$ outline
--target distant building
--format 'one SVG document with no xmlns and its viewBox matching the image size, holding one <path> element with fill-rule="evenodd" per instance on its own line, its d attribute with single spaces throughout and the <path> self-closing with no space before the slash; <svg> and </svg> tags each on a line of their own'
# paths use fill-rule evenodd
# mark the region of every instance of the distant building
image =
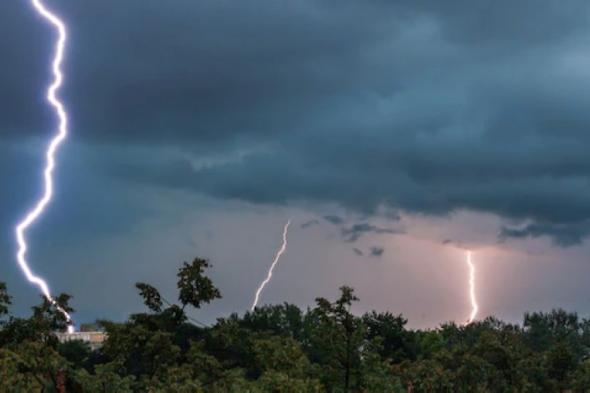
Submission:
<svg viewBox="0 0 590 393">
<path fill-rule="evenodd" d="M 62 343 L 73 341 L 82 341 L 88 344 L 93 351 L 101 347 L 107 336 L 105 332 L 97 331 L 88 331 L 90 332 L 82 331 L 84 332 L 64 333 L 56 333 L 58 340 Z"/>
</svg>

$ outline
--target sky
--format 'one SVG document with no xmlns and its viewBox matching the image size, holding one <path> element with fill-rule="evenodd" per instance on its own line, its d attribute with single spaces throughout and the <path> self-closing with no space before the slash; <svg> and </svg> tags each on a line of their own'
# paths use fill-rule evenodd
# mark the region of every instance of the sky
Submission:
<svg viewBox="0 0 590 393">
<path fill-rule="evenodd" d="M 339 285 L 353 285 L 360 299 L 354 311 L 378 310 L 405 314 L 411 327 L 434 327 L 446 321 L 465 322 L 470 312 L 465 249 L 473 250 L 480 318 L 492 315 L 517 323 L 525 312 L 562 307 L 589 316 L 587 279 L 590 275 L 590 155 L 590 4 L 586 1 L 528 0 L 444 1 L 256 0 L 248 2 L 221 0 L 45 0 L 68 24 L 70 39 L 65 66 L 66 82 L 62 94 L 71 118 L 71 136 L 59 153 L 55 201 L 30 233 L 32 269 L 47 278 L 54 293 L 72 293 L 77 323 L 100 318 L 119 320 L 143 309 L 133 283 L 144 280 L 158 287 L 167 298 L 174 299 L 176 269 L 197 256 L 211 259 L 211 275 L 224 298 L 190 314 L 204 321 L 248 309 L 280 243 L 283 224 L 292 218 L 288 249 L 261 297 L 261 303 L 291 302 L 306 308 L 319 296 L 336 298 Z M 0 277 L 14 297 L 14 311 L 23 316 L 39 299 L 37 290 L 25 281 L 15 262 L 14 226 L 39 195 L 44 146 L 55 129 L 55 118 L 44 100 L 54 33 L 32 10 L 27 1 L 0 2 Z"/>
</svg>

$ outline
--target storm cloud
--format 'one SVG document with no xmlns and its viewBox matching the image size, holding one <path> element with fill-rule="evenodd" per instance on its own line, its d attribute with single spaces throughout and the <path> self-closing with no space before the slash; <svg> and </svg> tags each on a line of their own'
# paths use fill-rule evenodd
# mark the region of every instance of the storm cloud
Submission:
<svg viewBox="0 0 590 393">
<path fill-rule="evenodd" d="M 338 216 L 334 215 L 326 215 L 323 217 L 325 221 L 329 222 L 331 224 L 335 225 L 339 225 L 343 224 L 345 220 L 342 218 Z"/>
<path fill-rule="evenodd" d="M 507 241 L 509 238 L 520 239 L 529 237 L 536 238 L 543 236 L 550 236 L 554 244 L 565 247 L 581 244 L 583 240 L 590 232 L 590 222 L 587 221 L 574 224 L 567 224 L 563 225 L 555 224 L 537 223 L 529 224 L 520 228 L 505 227 L 501 228 L 500 237 L 500 241 Z"/>
<path fill-rule="evenodd" d="M 370 250 L 370 255 L 373 257 L 382 257 L 384 253 L 384 249 L 383 247 L 373 246 Z"/>
<path fill-rule="evenodd" d="M 560 245 L 579 244 L 588 233 L 586 224 L 590 218 L 590 158 L 588 154 L 590 113 L 584 104 L 590 100 L 590 57 L 587 50 L 589 4 L 584 1 L 496 1 L 421 1 L 361 2 L 324 0 L 283 3 L 262 0 L 249 3 L 179 0 L 165 5 L 155 0 L 75 2 L 54 1 L 71 25 L 72 46 L 67 59 L 68 79 L 64 95 L 71 108 L 76 141 L 95 151 L 90 166 L 114 182 L 184 190 L 216 198 L 274 205 L 293 203 L 334 203 L 360 214 L 375 214 L 382 206 L 418 214 L 443 215 L 462 209 L 492 213 L 516 222 L 531 222 L 524 230 L 504 229 L 503 238 L 549 236 Z M 0 34 L 19 40 L 2 40 L 1 74 L 3 115 L 0 124 L 4 142 L 16 147 L 42 135 L 51 116 L 39 95 L 51 37 L 22 2 L 3 2 L 0 6 Z M 362 231 L 351 229 L 348 238 L 354 241 Z"/>
<path fill-rule="evenodd" d="M 300 225 L 301 230 L 302 229 L 306 229 L 312 227 L 316 225 L 319 225 L 320 221 L 316 219 L 312 219 L 310 220 L 309 220 Z"/>
<path fill-rule="evenodd" d="M 358 223 L 351 226 L 342 228 L 341 232 L 342 236 L 345 241 L 350 243 L 355 242 L 365 235 L 372 234 L 399 234 L 404 233 L 402 230 L 390 228 L 385 228 L 379 227 L 375 225 L 367 223 Z"/>
</svg>

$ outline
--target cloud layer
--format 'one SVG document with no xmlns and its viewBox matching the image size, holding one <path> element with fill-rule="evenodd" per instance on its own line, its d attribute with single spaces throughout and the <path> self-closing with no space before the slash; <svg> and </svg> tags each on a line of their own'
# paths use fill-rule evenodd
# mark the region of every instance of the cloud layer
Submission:
<svg viewBox="0 0 590 393">
<path fill-rule="evenodd" d="M 141 183 L 196 192 L 220 199 L 233 199 L 262 204 L 285 204 L 290 202 L 335 203 L 356 212 L 374 214 L 382 206 L 414 213 L 439 215 L 463 209 L 494 213 L 514 222 L 502 232 L 502 237 L 551 236 L 559 245 L 579 244 L 590 229 L 589 134 L 590 60 L 587 49 L 589 7 L 587 2 L 528 1 L 514 2 L 423 1 L 361 2 L 324 0 L 284 3 L 262 0 L 251 3 L 179 0 L 165 7 L 157 0 L 104 1 L 83 3 L 52 2 L 71 23 L 72 46 L 68 55 L 68 78 L 65 95 L 72 110 L 76 142 L 89 146 L 93 168 L 128 187 Z M 0 102 L 4 109 L 0 125 L 4 143 L 16 144 L 44 135 L 51 116 L 39 96 L 51 37 L 23 2 L 0 4 L 0 33 L 13 39 L 2 42 L 0 83 L 5 87 Z"/>
</svg>

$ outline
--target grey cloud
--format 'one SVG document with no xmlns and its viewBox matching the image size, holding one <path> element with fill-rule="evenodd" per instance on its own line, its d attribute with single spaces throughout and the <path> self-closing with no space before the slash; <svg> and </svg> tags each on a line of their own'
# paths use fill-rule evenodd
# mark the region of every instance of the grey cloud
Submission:
<svg viewBox="0 0 590 393">
<path fill-rule="evenodd" d="M 359 223 L 347 228 L 343 228 L 341 231 L 342 235 L 346 242 L 355 242 L 361 237 L 367 234 L 399 234 L 404 232 L 396 229 L 387 228 L 383 228 L 367 223 Z"/>
<path fill-rule="evenodd" d="M 500 235 L 500 241 L 505 241 L 511 238 L 513 239 L 536 238 L 546 236 L 552 239 L 555 245 L 563 247 L 567 247 L 581 244 L 584 237 L 590 235 L 590 222 L 585 222 L 574 225 L 561 225 L 533 223 L 521 228 L 516 228 L 502 227 Z"/>
<path fill-rule="evenodd" d="M 362 256 L 364 255 L 363 251 L 355 247 L 355 248 L 352 249 L 355 255 L 358 256 Z"/>
<path fill-rule="evenodd" d="M 320 221 L 316 219 L 312 219 L 312 220 L 307 221 L 299 226 L 303 229 L 305 229 L 319 224 L 320 222 Z"/>
<path fill-rule="evenodd" d="M 146 184 L 195 192 L 218 198 L 279 205 L 297 201 L 335 203 L 356 212 L 375 214 L 380 206 L 422 214 L 444 215 L 460 209 L 490 212 L 507 218 L 533 220 L 528 236 L 542 232 L 563 246 L 586 237 L 585 222 L 590 220 L 590 184 L 589 132 L 590 113 L 583 104 L 590 99 L 590 84 L 585 71 L 586 38 L 590 33 L 587 1 L 509 1 L 420 1 L 361 2 L 325 0 L 282 3 L 260 0 L 249 3 L 180 0 L 164 8 L 158 0 L 101 1 L 97 2 L 54 2 L 71 26 L 71 43 L 67 55 L 67 82 L 63 94 L 71 110 L 75 139 L 99 151 L 121 149 L 97 159 L 95 168 L 128 188 Z M 0 82 L 6 91 L 0 98 L 5 114 L 0 122 L 0 132 L 7 141 L 44 136 L 53 119 L 39 91 L 48 76 L 47 57 L 51 36 L 25 5 L 5 1 L 0 6 L 0 35 L 18 38 L 2 43 Z M 205 167 L 193 168 L 187 157 L 204 158 L 226 156 L 252 150 L 253 154 Z M 569 241 L 560 240 L 560 233 L 569 233 Z"/>
<path fill-rule="evenodd" d="M 332 215 L 327 215 L 323 217 L 326 221 L 334 225 L 339 225 L 343 223 L 344 221 L 344 219 L 338 216 Z"/>
<path fill-rule="evenodd" d="M 375 246 L 370 248 L 370 255 L 373 257 L 381 257 L 384 253 L 384 249 L 383 247 L 379 247 Z"/>
</svg>

